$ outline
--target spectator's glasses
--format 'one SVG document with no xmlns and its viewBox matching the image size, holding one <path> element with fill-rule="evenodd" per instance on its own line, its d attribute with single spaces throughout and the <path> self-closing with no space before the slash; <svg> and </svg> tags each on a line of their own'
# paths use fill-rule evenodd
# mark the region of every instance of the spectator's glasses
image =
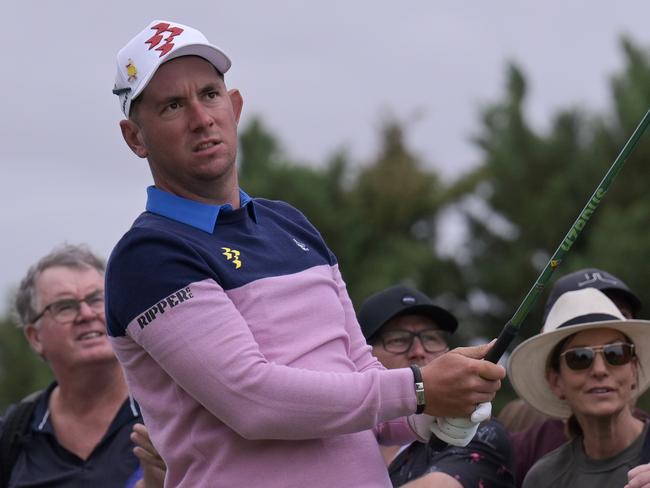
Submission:
<svg viewBox="0 0 650 488">
<path fill-rule="evenodd" d="M 405 330 L 395 330 L 384 333 L 381 337 L 383 346 L 386 351 L 398 354 L 405 353 L 412 347 L 414 339 L 417 337 L 420 341 L 425 351 L 429 353 L 440 353 L 448 351 L 448 332 L 439 330 L 426 330 L 418 332 L 413 332 Z"/>
<path fill-rule="evenodd" d="M 74 321 L 80 312 L 82 302 L 86 303 L 92 311 L 98 314 L 104 312 L 104 294 L 103 290 L 97 290 L 80 300 L 76 299 L 63 299 L 49 304 L 43 308 L 43 310 L 32 319 L 32 323 L 34 323 L 44 316 L 45 313 L 49 311 L 53 319 L 58 323 L 63 324 Z"/>
<path fill-rule="evenodd" d="M 627 343 L 614 343 L 601 346 L 573 348 L 563 352 L 560 356 L 564 358 L 568 367 L 573 370 L 584 370 L 590 368 L 595 358 L 596 352 L 602 352 L 604 359 L 609 365 L 616 366 L 620 366 L 629 363 L 635 356 L 635 349 L 633 344 Z"/>
</svg>

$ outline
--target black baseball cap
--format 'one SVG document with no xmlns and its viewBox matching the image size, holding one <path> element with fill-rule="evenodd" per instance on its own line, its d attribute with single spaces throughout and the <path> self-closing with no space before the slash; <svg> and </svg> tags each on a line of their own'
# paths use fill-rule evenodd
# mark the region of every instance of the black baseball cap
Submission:
<svg viewBox="0 0 650 488">
<path fill-rule="evenodd" d="M 612 274 L 597 268 L 586 268 L 570 273 L 559 278 L 552 287 L 545 305 L 544 316 L 544 322 L 554 303 L 563 293 L 590 287 L 600 290 L 607 295 L 615 295 L 625 301 L 631 308 L 632 313 L 635 318 L 643 305 L 637 295 L 619 278 Z"/>
<path fill-rule="evenodd" d="M 418 291 L 402 285 L 397 285 L 376 293 L 367 298 L 360 307 L 358 314 L 358 319 L 364 336 L 368 343 L 384 324 L 393 318 L 404 315 L 422 315 L 432 318 L 441 329 L 446 330 L 452 333 L 457 329 L 458 324 L 457 320 L 450 312 L 434 304 L 429 297 Z"/>
</svg>

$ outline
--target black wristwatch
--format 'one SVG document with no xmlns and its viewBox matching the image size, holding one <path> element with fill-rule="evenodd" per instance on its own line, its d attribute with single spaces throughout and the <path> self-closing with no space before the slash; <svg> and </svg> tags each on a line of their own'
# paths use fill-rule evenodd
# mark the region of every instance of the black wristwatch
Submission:
<svg viewBox="0 0 650 488">
<path fill-rule="evenodd" d="M 415 414 L 419 414 L 423 413 L 426 405 L 426 401 L 424 388 L 424 384 L 422 379 L 422 375 L 420 369 L 417 365 L 411 365 L 410 367 L 413 373 L 414 377 L 414 384 L 416 396 L 416 404 L 417 406 Z"/>
</svg>

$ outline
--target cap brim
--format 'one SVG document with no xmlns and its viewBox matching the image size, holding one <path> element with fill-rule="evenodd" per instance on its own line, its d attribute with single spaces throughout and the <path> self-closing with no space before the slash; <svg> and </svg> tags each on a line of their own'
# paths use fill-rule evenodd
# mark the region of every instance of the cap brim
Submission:
<svg viewBox="0 0 650 488">
<path fill-rule="evenodd" d="M 388 319 L 384 323 L 393 318 L 404 315 L 422 315 L 432 318 L 441 329 L 454 333 L 458 326 L 457 319 L 448 311 L 438 306 L 427 304 L 418 304 L 403 309 L 393 315 Z"/>
<path fill-rule="evenodd" d="M 507 368 L 509 380 L 519 396 L 541 412 L 552 417 L 563 418 L 568 418 L 572 412 L 567 402 L 556 397 L 551 390 L 546 378 L 546 369 L 548 357 L 553 349 L 560 341 L 569 336 L 588 329 L 612 329 L 617 330 L 628 336 L 634 344 L 639 364 L 639 376 L 636 392 L 637 396 L 644 392 L 650 385 L 650 321 L 636 320 L 616 320 L 614 321 L 602 321 L 563 327 L 547 333 L 537 335 L 523 342 L 511 353 Z"/>
</svg>

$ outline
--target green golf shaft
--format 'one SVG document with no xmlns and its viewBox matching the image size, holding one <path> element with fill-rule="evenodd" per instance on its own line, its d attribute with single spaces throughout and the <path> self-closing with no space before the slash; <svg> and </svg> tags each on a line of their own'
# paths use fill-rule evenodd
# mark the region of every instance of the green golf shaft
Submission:
<svg viewBox="0 0 650 488">
<path fill-rule="evenodd" d="M 493 347 L 486 356 L 487 360 L 496 363 L 500 358 L 517 335 L 523 322 L 538 299 L 556 268 L 560 265 L 565 255 L 570 249 L 604 197 L 613 181 L 619 173 L 625 162 L 634 149 L 650 122 L 650 110 L 648 110 L 605 175 L 551 258 L 544 268 L 510 320 L 505 325 Z"/>
</svg>

